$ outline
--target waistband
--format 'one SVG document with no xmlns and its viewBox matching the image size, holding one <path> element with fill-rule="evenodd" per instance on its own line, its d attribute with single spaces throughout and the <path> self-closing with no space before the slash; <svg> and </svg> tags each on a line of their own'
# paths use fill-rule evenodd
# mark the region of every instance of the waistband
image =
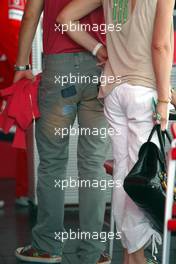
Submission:
<svg viewBox="0 0 176 264">
<path fill-rule="evenodd" d="M 49 61 L 54 63 L 57 62 L 57 63 L 61 61 L 68 62 L 66 61 L 76 60 L 74 59 L 81 61 L 79 62 L 84 61 L 88 61 L 92 60 L 94 61 L 96 60 L 96 56 L 95 58 L 90 52 L 79 52 L 75 53 L 68 53 L 54 54 L 44 55 L 44 61 Z"/>
</svg>

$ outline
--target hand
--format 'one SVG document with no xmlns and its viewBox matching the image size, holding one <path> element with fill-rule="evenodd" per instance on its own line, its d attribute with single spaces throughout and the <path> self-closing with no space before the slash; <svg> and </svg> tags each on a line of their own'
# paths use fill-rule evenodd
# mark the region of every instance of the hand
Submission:
<svg viewBox="0 0 176 264">
<path fill-rule="evenodd" d="M 161 121 L 156 120 L 156 122 L 155 120 L 156 124 L 161 124 L 161 130 L 164 131 L 166 130 L 167 126 L 167 124 L 169 116 L 169 108 L 167 103 L 158 102 L 156 109 L 156 113 L 160 114 L 161 116 Z"/>
<path fill-rule="evenodd" d="M 25 71 L 16 71 L 14 76 L 13 83 L 15 83 L 20 80 L 23 79 L 29 79 L 34 81 L 35 80 L 35 76 L 33 75 L 31 70 L 27 70 Z"/>
<path fill-rule="evenodd" d="M 107 48 L 104 46 L 102 47 L 98 50 L 97 55 L 96 55 L 99 62 L 97 65 L 100 66 L 104 66 L 108 58 Z"/>
</svg>

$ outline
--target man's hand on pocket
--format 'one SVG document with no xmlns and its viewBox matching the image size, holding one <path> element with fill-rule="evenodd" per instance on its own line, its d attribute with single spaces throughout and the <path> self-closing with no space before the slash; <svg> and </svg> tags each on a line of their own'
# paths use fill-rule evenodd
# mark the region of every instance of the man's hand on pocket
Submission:
<svg viewBox="0 0 176 264">
<path fill-rule="evenodd" d="M 107 48 L 104 46 L 100 48 L 97 53 L 98 64 L 96 65 L 100 66 L 104 66 L 108 58 Z"/>
</svg>

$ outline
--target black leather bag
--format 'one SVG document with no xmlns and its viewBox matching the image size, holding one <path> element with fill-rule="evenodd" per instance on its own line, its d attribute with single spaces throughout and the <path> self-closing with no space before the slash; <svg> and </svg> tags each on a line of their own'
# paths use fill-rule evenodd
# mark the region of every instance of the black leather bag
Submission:
<svg viewBox="0 0 176 264">
<path fill-rule="evenodd" d="M 144 210 L 146 214 L 150 219 L 156 229 L 161 232 L 163 231 L 164 223 L 164 218 L 165 202 L 167 183 L 167 167 L 166 163 L 165 142 L 165 135 L 171 144 L 171 138 L 167 131 L 163 132 L 161 130 L 160 125 L 155 125 L 151 132 L 147 142 L 142 145 L 139 152 L 138 160 L 134 166 L 125 179 L 124 184 L 124 188 L 127 193 L 130 197 L 138 206 Z M 160 148 L 154 143 L 150 141 L 156 131 L 159 140 Z"/>
</svg>

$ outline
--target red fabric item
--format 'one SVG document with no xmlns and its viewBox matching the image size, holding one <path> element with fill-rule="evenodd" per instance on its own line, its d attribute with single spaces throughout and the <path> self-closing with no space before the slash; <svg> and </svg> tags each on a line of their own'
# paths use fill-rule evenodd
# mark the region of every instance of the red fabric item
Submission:
<svg viewBox="0 0 176 264">
<path fill-rule="evenodd" d="M 0 26 L 1 24 L 0 33 L 0 58 L 3 54 L 4 55 L 8 58 L 4 61 L 1 61 L 1 57 L 0 60 L 0 89 L 10 86 L 12 83 L 14 75 L 14 65 L 16 61 L 18 46 L 18 39 L 21 22 L 22 17 L 25 5 L 25 0 L 1 0 L 0 5 Z"/>
<path fill-rule="evenodd" d="M 1 27 L 0 32 L 0 56 L 4 55 L 8 58 L 5 60 L 0 60 L 0 89 L 10 86 L 12 83 L 14 75 L 14 65 L 16 61 L 18 46 L 18 39 L 22 16 L 25 5 L 25 0 L 1 0 L 0 7 L 0 23 Z M 6 169 L 1 166 L 1 174 L 5 176 L 9 177 L 16 176 L 16 193 L 17 197 L 22 196 L 27 196 L 28 192 L 28 189 L 26 157 L 25 153 L 20 153 L 21 150 L 16 150 L 12 149 L 10 150 L 11 145 L 6 143 L 1 142 L 2 145 L 4 143 L 4 152 L 3 150 L 4 159 L 8 159 L 9 164 L 11 165 L 10 168 L 6 168 Z M 20 136 L 20 131 L 17 131 L 16 138 Z M 23 140 L 23 146 L 25 143 L 24 138 L 22 136 Z M 3 165 L 7 163 L 5 162 L 4 164 L 2 158 L 1 160 Z M 9 126 L 13 123 L 9 121 Z M 14 153 L 15 150 L 17 153 L 15 156 Z M 0 110 L 1 108 L 1 101 L 0 103 Z M 14 168 L 14 162 L 16 166 Z M 18 156 L 18 152 L 20 152 Z"/>
<path fill-rule="evenodd" d="M 36 119 L 40 117 L 38 106 L 38 88 L 41 77 L 40 75 L 37 75 L 35 81 L 32 81 L 27 79 L 23 79 L 14 84 L 7 88 L 0 91 L 0 95 L 3 99 L 7 101 L 7 103 L 5 107 L 0 115 L 0 128 L 3 128 L 4 133 L 8 133 L 11 127 L 15 125 L 16 129 L 15 137 L 13 143 L 13 147 L 25 149 L 26 147 L 25 133 L 33 121 L 33 116 Z"/>
<path fill-rule="evenodd" d="M 0 89 L 2 89 L 6 87 L 7 87 L 12 84 L 13 79 L 14 75 L 14 71 L 12 69 L 11 65 L 10 65 L 6 55 L 4 54 L 0 54 Z M 1 46 L 0 49 L 1 51 Z"/>
<path fill-rule="evenodd" d="M 76 43 L 70 39 L 66 33 L 62 34 L 59 30 L 55 30 L 56 18 L 58 14 L 71 0 L 58 0 L 60 1 L 52 0 L 45 0 L 44 3 L 44 12 L 43 29 L 44 54 L 48 54 L 69 53 L 73 53 L 77 52 L 84 51 L 84 48 L 83 48 Z M 105 23 L 104 21 L 104 17 L 102 8 L 98 8 L 98 9 L 94 11 L 90 14 L 84 18 L 80 20 L 80 23 L 88 25 L 97 25 L 99 26 Z M 92 30 L 91 29 L 90 34 L 94 37 L 100 42 L 106 43 L 105 42 L 105 34 L 101 34 L 99 30 Z"/>
<path fill-rule="evenodd" d="M 28 194 L 28 184 L 27 165 L 27 154 L 25 150 L 18 149 L 12 148 L 12 146 L 11 142 L 4 141 L 0 141 L 0 180 L 3 179 L 16 179 L 16 197 L 22 197 L 20 196 L 26 197 Z M 10 164 L 10 166 L 6 166 L 6 164 Z"/>
<path fill-rule="evenodd" d="M 3 179 L 12 179 L 16 178 L 17 162 L 17 154 L 18 150 L 14 148 L 12 148 L 12 146 L 11 142 L 5 141 L 0 140 L 0 180 Z"/>
</svg>

